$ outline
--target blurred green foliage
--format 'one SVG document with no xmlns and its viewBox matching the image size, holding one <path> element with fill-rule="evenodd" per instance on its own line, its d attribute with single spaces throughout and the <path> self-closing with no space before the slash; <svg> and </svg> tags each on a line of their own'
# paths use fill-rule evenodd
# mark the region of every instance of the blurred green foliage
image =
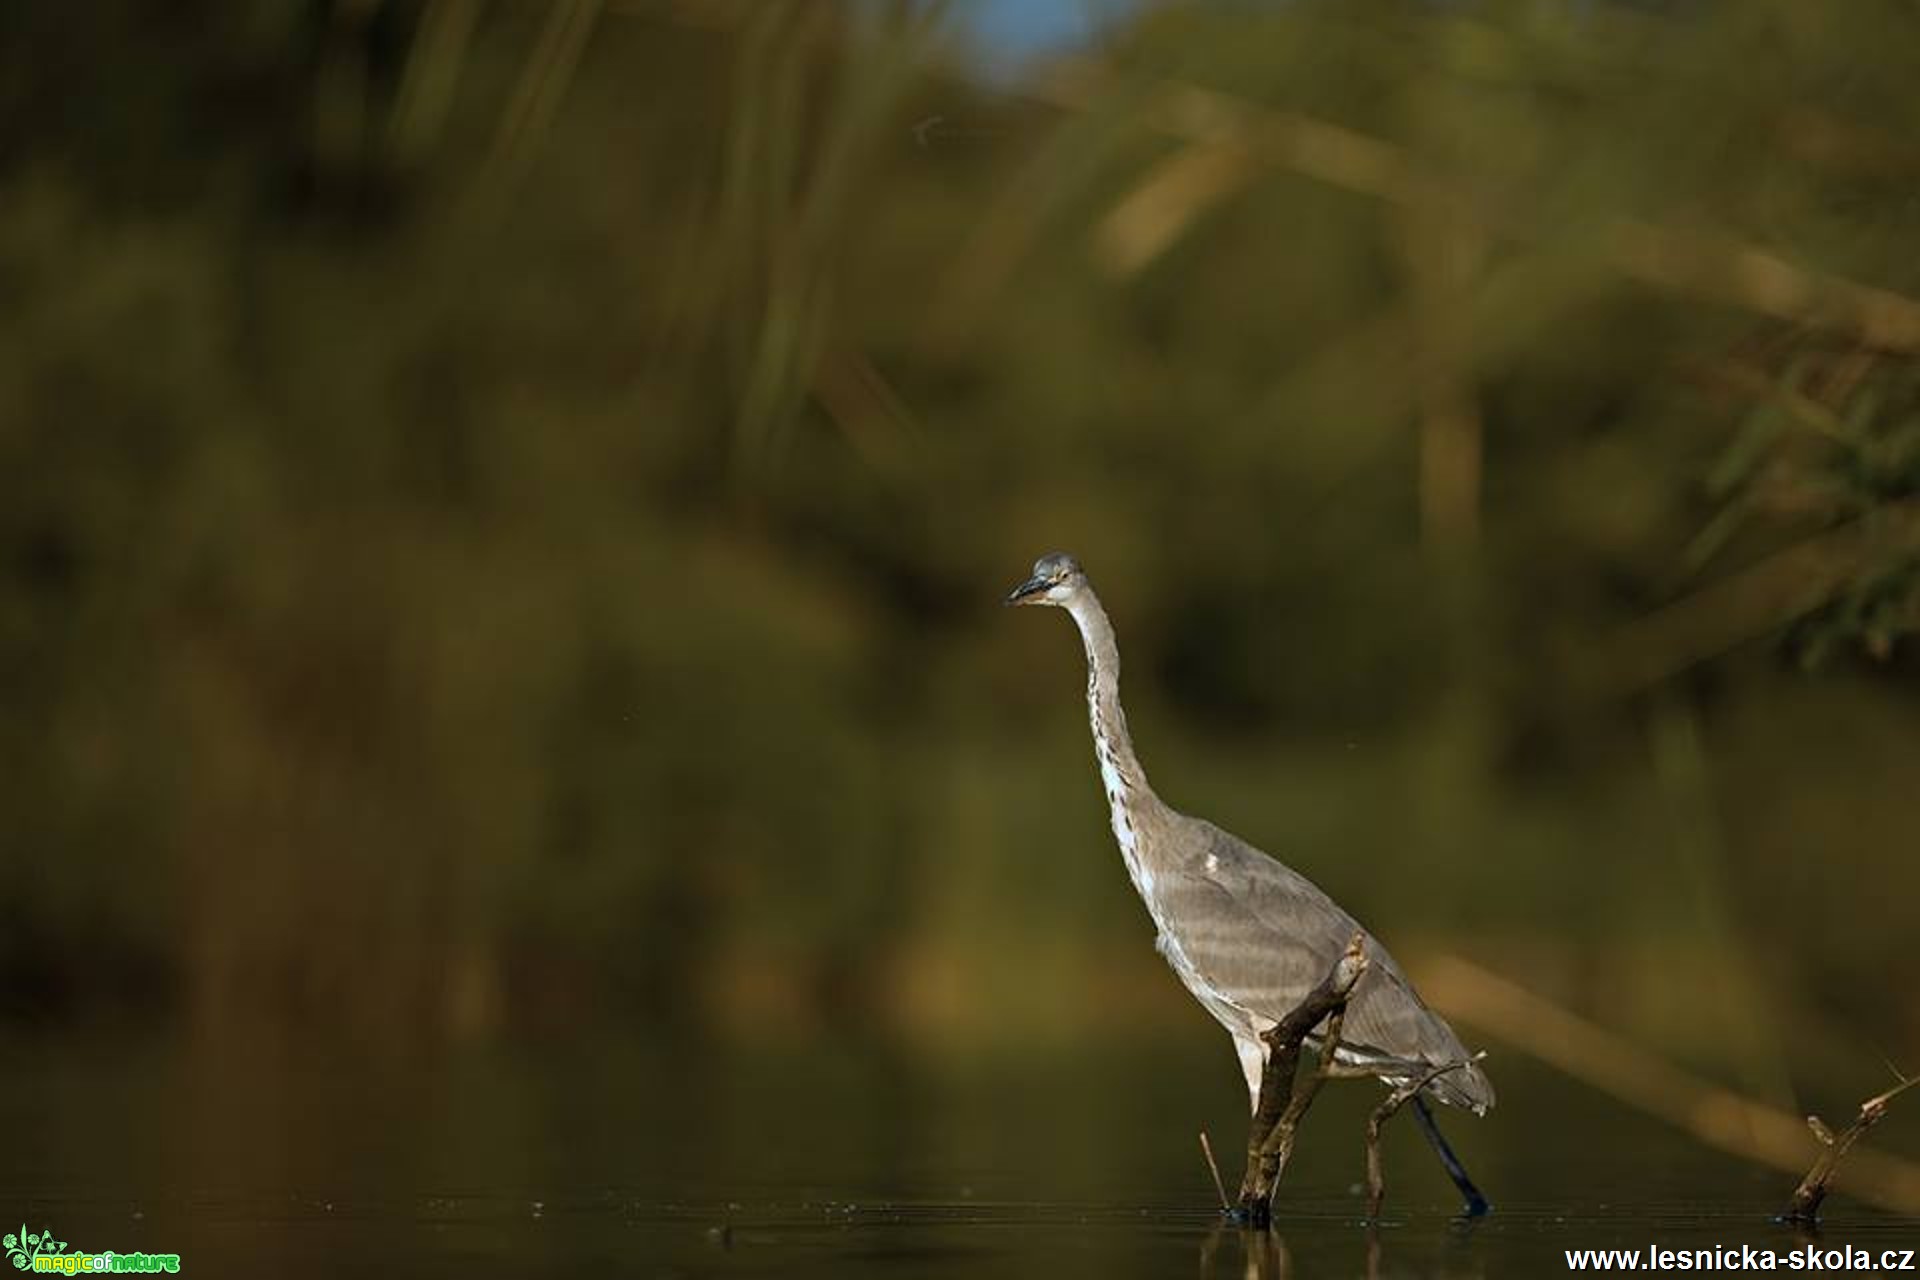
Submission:
<svg viewBox="0 0 1920 1280">
<path fill-rule="evenodd" d="M 1076 1030 L 1147 1007 L 1185 1018 L 1107 842 L 1081 718 L 1079 648 L 1057 618 L 1003 615 L 994 602 L 1042 550 L 1076 550 L 1117 615 L 1137 738 L 1160 789 L 1311 873 L 1408 955 L 1453 948 L 1677 1052 L 1721 1058 L 1784 1042 L 1910 1050 L 1920 1027 L 1912 953 L 1916 445 L 1920 20 L 1909 5 L 1318 4 L 1144 7 L 1066 69 L 997 67 L 938 9 L 810 4 L 355 2 L 168 6 L 7 7 L 0 215 L 0 502 L 3 1006 L 16 1019 L 140 1016 L 232 1035 L 281 1024 L 455 1035 L 619 1017 L 794 1025 L 826 1020 L 976 1041 Z M 1810 575 L 1795 546 L 1872 523 Z M 1713 588 L 1750 571 L 1779 580 L 1727 603 Z"/>
</svg>

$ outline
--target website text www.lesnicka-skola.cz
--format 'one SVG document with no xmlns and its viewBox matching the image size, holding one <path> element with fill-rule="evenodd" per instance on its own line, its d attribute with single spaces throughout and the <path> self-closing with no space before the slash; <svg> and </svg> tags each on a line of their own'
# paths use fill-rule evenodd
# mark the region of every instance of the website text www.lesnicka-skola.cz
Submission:
<svg viewBox="0 0 1920 1280">
<path fill-rule="evenodd" d="M 1809 1243 L 1786 1249 L 1747 1246 L 1679 1249 L 1651 1246 L 1641 1249 L 1565 1249 L 1565 1264 L 1569 1271 L 1759 1271 L 1883 1273 L 1910 1272 L 1920 1269 L 1914 1249 L 1899 1248 L 1874 1250 L 1855 1246 L 1825 1246 Z"/>
</svg>

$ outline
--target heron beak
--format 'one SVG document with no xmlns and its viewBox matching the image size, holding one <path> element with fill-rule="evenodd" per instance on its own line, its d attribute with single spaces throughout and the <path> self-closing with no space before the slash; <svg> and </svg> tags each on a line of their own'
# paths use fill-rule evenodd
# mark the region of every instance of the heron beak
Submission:
<svg viewBox="0 0 1920 1280">
<path fill-rule="evenodd" d="M 1003 601 L 1006 605 L 1011 606 L 1029 603 L 1047 591 L 1051 585 L 1047 580 L 1036 576 L 1024 582 L 1012 590 Z"/>
</svg>

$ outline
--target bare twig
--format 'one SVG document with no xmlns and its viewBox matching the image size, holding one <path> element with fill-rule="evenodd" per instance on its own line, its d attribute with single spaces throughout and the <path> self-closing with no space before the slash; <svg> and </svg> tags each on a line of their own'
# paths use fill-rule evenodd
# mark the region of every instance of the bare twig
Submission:
<svg viewBox="0 0 1920 1280">
<path fill-rule="evenodd" d="M 1343 1072 L 1336 1069 L 1334 1055 L 1340 1043 L 1346 1009 L 1344 1002 L 1328 1018 L 1320 1052 L 1313 1072 L 1304 1079 L 1297 1082 L 1279 1119 L 1262 1143 L 1262 1154 L 1276 1161 L 1275 1182 L 1290 1160 L 1298 1127 L 1325 1080 Z"/>
<path fill-rule="evenodd" d="M 1357 932 L 1325 978 L 1262 1038 L 1268 1050 L 1249 1136 L 1247 1163 L 1237 1205 L 1251 1222 L 1262 1225 L 1270 1221 L 1272 1196 L 1292 1151 L 1294 1134 L 1321 1083 L 1331 1074 L 1347 1001 L 1367 967 L 1364 935 Z M 1321 1044 L 1319 1067 L 1295 1088 L 1299 1058 L 1310 1034 L 1325 1021 L 1327 1025 Z"/>
<path fill-rule="evenodd" d="M 1384 1197 L 1384 1180 L 1380 1146 L 1381 1128 L 1407 1102 L 1441 1076 L 1469 1066 L 1477 1057 L 1438 1064 L 1393 1088 L 1371 1114 L 1365 1129 L 1365 1148 L 1368 1195 L 1368 1221 L 1377 1220 Z"/>
<path fill-rule="evenodd" d="M 1920 1083 L 1920 1077 L 1906 1077 L 1893 1087 L 1863 1102 L 1853 1123 L 1836 1136 L 1817 1116 L 1807 1116 L 1808 1126 L 1822 1145 L 1821 1152 L 1792 1195 L 1788 1208 L 1781 1216 L 1784 1222 L 1811 1225 L 1817 1222 L 1819 1209 L 1828 1192 L 1829 1184 L 1840 1164 L 1858 1140 L 1883 1119 L 1891 1099 Z"/>
</svg>

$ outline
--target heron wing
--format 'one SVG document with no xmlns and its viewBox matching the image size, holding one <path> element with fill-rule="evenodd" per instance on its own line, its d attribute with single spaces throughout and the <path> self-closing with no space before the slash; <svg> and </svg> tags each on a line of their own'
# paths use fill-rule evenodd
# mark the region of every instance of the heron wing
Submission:
<svg viewBox="0 0 1920 1280">
<path fill-rule="evenodd" d="M 1448 1024 L 1425 1005 L 1385 948 L 1313 883 L 1263 852 L 1202 819 L 1184 819 L 1191 825 L 1187 847 L 1200 849 L 1200 856 L 1156 878 L 1166 906 L 1165 922 L 1187 963 L 1221 998 L 1261 1019 L 1279 1020 L 1324 978 L 1356 932 L 1364 933 L 1369 966 L 1350 999 L 1341 1044 L 1360 1058 L 1386 1068 L 1453 1062 L 1470 1056 Z M 1436 1079 L 1432 1091 L 1444 1100 L 1479 1111 L 1493 1104 L 1493 1089 L 1476 1064 Z"/>
</svg>

